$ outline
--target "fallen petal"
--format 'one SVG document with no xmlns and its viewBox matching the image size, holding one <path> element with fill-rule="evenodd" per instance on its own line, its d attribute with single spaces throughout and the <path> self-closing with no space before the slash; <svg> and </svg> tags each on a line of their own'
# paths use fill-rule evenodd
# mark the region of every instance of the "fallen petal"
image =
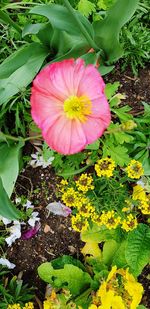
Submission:
<svg viewBox="0 0 150 309">
<path fill-rule="evenodd" d="M 27 240 L 35 236 L 39 230 L 41 225 L 42 224 L 38 223 L 35 225 L 36 226 L 22 233 L 21 239 L 26 240 Z"/>
<path fill-rule="evenodd" d="M 48 209 L 48 214 L 47 218 L 49 216 L 50 212 L 54 214 L 54 215 L 58 215 L 66 217 L 71 214 L 71 209 L 60 202 L 53 202 L 49 204 L 46 207 L 47 211 Z"/>
</svg>

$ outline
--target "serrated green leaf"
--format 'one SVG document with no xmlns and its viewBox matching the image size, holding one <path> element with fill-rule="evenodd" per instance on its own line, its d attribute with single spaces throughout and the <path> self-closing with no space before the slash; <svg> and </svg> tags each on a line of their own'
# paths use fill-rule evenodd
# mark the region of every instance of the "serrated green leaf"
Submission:
<svg viewBox="0 0 150 309">
<path fill-rule="evenodd" d="M 150 229 L 147 225 L 143 224 L 139 224 L 137 228 L 130 232 L 127 239 L 127 244 L 125 254 L 126 259 L 132 273 L 137 276 L 142 272 L 142 270 L 149 261 L 150 259 Z"/>
<path fill-rule="evenodd" d="M 125 106 L 118 108 L 111 108 L 111 112 L 112 110 L 118 117 L 121 121 L 126 121 L 133 118 L 133 117 L 132 115 L 128 113 L 131 109 L 127 104 L 126 106 Z"/>
<path fill-rule="evenodd" d="M 103 155 L 104 157 L 109 156 L 115 161 L 115 163 L 119 165 L 120 166 L 124 166 L 124 165 L 129 163 L 130 159 L 128 153 L 127 154 L 128 150 L 126 147 L 122 146 L 116 146 L 112 144 L 108 145 L 108 143 L 107 142 L 107 147 L 104 143 L 103 151 Z"/>
<path fill-rule="evenodd" d="M 93 143 L 86 146 L 86 149 L 93 150 L 98 150 L 99 148 L 100 143 L 99 139 L 97 140 Z"/>
<path fill-rule="evenodd" d="M 37 43 L 32 43 L 28 45 L 26 45 L 10 56 L 0 65 L 0 104 L 6 103 L 10 98 L 19 92 L 21 92 L 33 79 L 38 72 L 41 67 L 42 64 L 48 53 L 47 49 L 44 48 L 41 44 Z"/>
<path fill-rule="evenodd" d="M 80 13 L 87 17 L 91 14 L 96 11 L 96 7 L 95 4 L 90 1 L 86 0 L 80 0 L 78 3 L 77 7 Z"/>
<path fill-rule="evenodd" d="M 120 85 L 120 83 L 118 82 L 114 82 L 113 84 L 111 83 L 107 83 L 105 89 L 105 94 L 108 100 L 109 100 L 114 96 L 118 89 Z"/>
</svg>

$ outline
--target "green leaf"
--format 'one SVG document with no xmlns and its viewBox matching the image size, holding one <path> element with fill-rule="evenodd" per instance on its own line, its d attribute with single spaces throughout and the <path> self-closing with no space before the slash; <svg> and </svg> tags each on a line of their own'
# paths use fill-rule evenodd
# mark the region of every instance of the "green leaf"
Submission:
<svg viewBox="0 0 150 309">
<path fill-rule="evenodd" d="M 125 240 L 123 240 L 120 245 L 118 249 L 118 251 L 117 249 L 113 257 L 112 265 L 116 265 L 118 269 L 119 268 L 124 268 L 128 266 L 125 256 L 125 252 L 127 241 Z"/>
<path fill-rule="evenodd" d="M 80 13 L 87 17 L 91 14 L 96 11 L 95 4 L 90 1 L 86 0 L 80 0 L 78 3 L 77 7 Z"/>
<path fill-rule="evenodd" d="M 126 147 L 122 146 L 116 146 L 112 144 L 108 144 L 108 142 L 106 146 L 106 144 L 104 144 L 103 151 L 103 155 L 104 157 L 109 156 L 115 161 L 115 163 L 121 166 L 125 166 L 124 165 L 129 163 L 130 159 L 128 153 L 127 154 L 128 150 Z"/>
<path fill-rule="evenodd" d="M 28 45 L 26 45 L 10 56 L 0 65 L 0 104 L 6 103 L 10 98 L 19 92 L 21 92 L 26 86 L 30 84 L 33 79 L 40 69 L 44 60 L 49 52 L 40 44 L 38 43 L 32 43 Z"/>
<path fill-rule="evenodd" d="M 104 264 L 109 265 L 111 265 L 114 255 L 119 246 L 119 242 L 118 244 L 115 240 L 111 239 L 109 240 L 108 240 L 104 243 L 103 250 L 103 260 Z"/>
<path fill-rule="evenodd" d="M 85 242 L 94 242 L 99 243 L 104 241 L 109 240 L 113 238 L 113 239 L 119 241 L 121 236 L 119 231 L 117 229 L 115 230 L 108 230 L 107 228 L 103 227 L 99 227 L 95 224 L 93 224 L 93 227 L 84 232 L 81 233 L 81 240 Z"/>
<path fill-rule="evenodd" d="M 94 22 L 93 27 L 94 27 L 95 35 L 95 41 L 100 48 L 102 48 L 105 54 L 106 60 L 108 60 L 110 64 L 114 61 L 115 61 L 121 57 L 123 53 L 123 50 L 119 42 L 119 35 L 120 31 L 124 24 L 128 22 L 134 13 L 138 6 L 139 0 L 118 0 L 108 11 L 106 18 L 102 20 Z"/>
<path fill-rule="evenodd" d="M 32 14 L 36 14 L 44 16 L 48 18 L 53 27 L 53 28 L 60 29 L 58 30 L 69 32 L 67 33 L 75 35 L 79 34 L 79 28 L 77 24 L 72 17 L 66 8 L 60 5 L 52 4 L 48 5 L 43 5 L 37 6 L 31 9 L 30 12 Z M 73 11 L 80 20 L 85 27 L 91 37 L 93 37 L 93 28 L 89 21 L 77 11 Z"/>
<path fill-rule="evenodd" d="M 132 273 L 137 276 L 142 272 L 142 270 L 150 260 L 150 229 L 147 225 L 143 224 L 139 224 L 137 228 L 130 232 L 127 239 L 127 243 L 125 255 L 128 264 Z"/>
<path fill-rule="evenodd" d="M 99 139 L 97 140 L 93 143 L 86 146 L 86 149 L 91 150 L 98 150 L 99 148 L 100 143 Z"/>
<path fill-rule="evenodd" d="M 20 151 L 21 147 L 25 144 L 21 143 L 20 143 L 16 145 L 9 145 L 5 143 L 1 143 L 0 146 L 0 176 L 2 180 L 3 184 L 4 187 L 9 197 L 10 197 L 13 191 L 14 186 L 19 172 L 19 161 Z"/>
<path fill-rule="evenodd" d="M 39 32 L 45 25 L 45 23 L 39 23 L 33 24 L 29 23 L 25 25 L 22 31 L 22 37 L 26 37 L 24 36 L 29 35 L 40 33 Z"/>
<path fill-rule="evenodd" d="M 89 274 L 85 272 L 84 272 L 79 268 L 73 265 L 69 264 L 65 264 L 63 268 L 61 269 L 54 269 L 51 263 L 45 262 L 47 263 L 44 263 L 38 267 L 38 273 L 41 279 L 50 284 L 55 288 L 62 288 L 69 289 L 70 293 L 73 295 L 78 295 L 83 291 L 87 289 L 87 287 L 90 287 L 92 280 Z"/>
<path fill-rule="evenodd" d="M 0 215 L 8 219 L 12 220 L 19 219 L 21 216 L 21 214 L 15 207 L 11 202 L 3 186 L 3 184 L 0 176 Z"/>
<path fill-rule="evenodd" d="M 126 106 L 125 106 L 118 108 L 111 108 L 111 112 L 112 110 L 118 117 L 121 121 L 126 121 L 132 119 L 133 117 L 132 115 L 128 113 L 131 109 L 127 104 Z"/>
<path fill-rule="evenodd" d="M 120 82 L 117 81 L 112 84 L 113 83 L 107 83 L 105 89 L 105 94 L 108 100 L 109 100 L 114 96 L 118 89 L 120 85 Z"/>
</svg>

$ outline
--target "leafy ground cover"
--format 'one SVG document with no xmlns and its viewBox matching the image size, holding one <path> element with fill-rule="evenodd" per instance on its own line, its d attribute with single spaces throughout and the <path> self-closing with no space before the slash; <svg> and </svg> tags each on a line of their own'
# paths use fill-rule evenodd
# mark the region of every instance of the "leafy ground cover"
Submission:
<svg viewBox="0 0 150 309">
<path fill-rule="evenodd" d="M 150 143 L 149 127 L 150 121 L 149 89 L 150 73 L 148 62 L 149 58 L 148 19 L 149 9 L 147 1 L 94 0 L 65 1 L 10 2 L 3 0 L 0 6 L 1 40 L 2 38 L 0 73 L 0 248 L 0 308 L 5 309 L 55 309 L 60 308 L 97 309 L 139 309 L 150 308 L 149 293 L 150 223 L 150 163 L 149 159 Z M 57 128 L 57 122 L 50 126 L 51 116 L 58 118 L 59 107 L 63 116 Z M 94 104 L 99 99 L 103 107 Z M 98 72 L 102 75 L 106 85 L 104 90 L 104 84 Z M 81 139 L 81 127 L 85 129 L 84 134 Z M 53 110 L 51 97 L 57 108 Z M 67 123 L 70 130 L 63 131 Z M 87 126 L 91 116 L 93 122 Z M 47 142 L 43 141 L 42 134 Z"/>
</svg>

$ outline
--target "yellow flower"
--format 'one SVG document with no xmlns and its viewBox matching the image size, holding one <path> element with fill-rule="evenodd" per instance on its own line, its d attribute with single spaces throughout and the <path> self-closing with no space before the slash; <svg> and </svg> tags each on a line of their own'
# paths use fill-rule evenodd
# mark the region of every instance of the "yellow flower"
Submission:
<svg viewBox="0 0 150 309">
<path fill-rule="evenodd" d="M 85 193 L 90 190 L 93 190 L 94 188 L 93 183 L 92 185 L 93 180 L 92 176 L 86 174 L 82 174 L 76 182 L 76 185 L 79 191 L 81 191 Z"/>
<path fill-rule="evenodd" d="M 49 301 L 48 299 L 44 301 L 43 304 L 44 309 L 53 309 L 53 305 L 50 300 Z"/>
<path fill-rule="evenodd" d="M 19 303 L 17 304 L 13 304 L 11 305 L 10 303 L 7 307 L 7 309 L 21 309 L 21 307 Z"/>
<path fill-rule="evenodd" d="M 78 194 L 79 196 L 78 192 L 77 192 L 71 187 L 72 188 L 68 188 L 66 192 L 64 192 L 62 196 L 62 201 L 67 205 L 65 206 L 71 207 L 75 207 L 78 202 Z"/>
<path fill-rule="evenodd" d="M 108 177 L 108 178 L 112 176 L 113 175 L 113 171 L 115 167 L 115 162 L 110 158 L 106 157 L 106 158 L 98 160 L 96 164 L 95 165 L 95 170 L 97 174 L 99 177 L 104 176 Z"/>
<path fill-rule="evenodd" d="M 133 187 L 133 191 L 132 198 L 134 200 L 145 200 L 146 196 L 146 194 L 142 186 L 141 185 L 137 185 Z"/>
<path fill-rule="evenodd" d="M 143 170 L 142 165 L 139 161 L 133 160 L 131 160 L 131 161 L 127 167 L 126 166 L 126 171 L 128 175 L 129 178 L 138 179 L 144 174 L 144 168 Z"/>
<path fill-rule="evenodd" d="M 149 215 L 150 213 L 150 194 L 148 194 L 145 199 L 145 200 L 140 201 L 140 205 L 139 203 L 138 207 L 144 215 Z"/>
<path fill-rule="evenodd" d="M 87 230 L 89 226 L 89 224 L 86 218 L 84 218 L 79 214 L 75 215 L 77 216 L 72 216 L 71 220 L 72 226 L 72 227 L 75 231 L 82 232 Z"/>
<path fill-rule="evenodd" d="M 136 126 L 137 128 L 137 124 L 132 120 L 129 120 L 121 124 L 121 128 L 124 130 L 131 130 L 135 128 Z"/>
<path fill-rule="evenodd" d="M 138 224 L 137 221 L 136 216 L 135 218 L 132 214 L 128 214 L 130 215 L 127 215 L 126 220 L 125 218 L 122 222 L 122 229 L 123 229 L 128 232 L 129 231 L 130 231 L 136 228 Z"/>
<path fill-rule="evenodd" d="M 91 304 L 88 308 L 89 309 L 97 309 L 98 308 L 95 304 Z"/>
<path fill-rule="evenodd" d="M 104 211 L 100 217 L 101 224 L 103 224 L 109 229 L 116 229 L 118 225 L 119 225 L 121 221 L 121 217 L 117 216 L 116 215 L 114 211 L 113 210 L 111 211 L 105 212 Z"/>
<path fill-rule="evenodd" d="M 133 275 L 128 272 L 128 268 L 126 271 L 125 277 L 125 281 L 124 286 L 125 289 L 131 297 L 132 298 L 131 307 L 129 308 L 133 309 L 136 309 L 142 298 L 143 290 L 143 288 L 141 284 L 136 281 Z"/>
<path fill-rule="evenodd" d="M 89 201 L 89 199 L 87 197 L 81 196 L 76 207 L 78 210 L 81 216 L 82 215 L 84 217 L 90 218 L 89 217 L 91 216 L 95 209 L 91 204 Z"/>
<path fill-rule="evenodd" d="M 28 304 L 27 302 L 23 308 L 24 309 L 34 309 L 34 306 L 33 302 L 28 302 Z"/>
</svg>

